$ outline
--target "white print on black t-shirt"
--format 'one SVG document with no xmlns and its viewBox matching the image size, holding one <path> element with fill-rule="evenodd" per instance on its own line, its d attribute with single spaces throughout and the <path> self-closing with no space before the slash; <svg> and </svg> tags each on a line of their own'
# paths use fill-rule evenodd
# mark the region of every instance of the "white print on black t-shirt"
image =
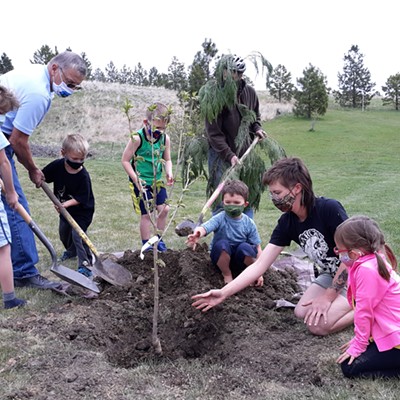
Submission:
<svg viewBox="0 0 400 400">
<path fill-rule="evenodd" d="M 337 268 L 337 261 L 336 257 L 327 257 L 329 247 L 322 234 L 318 230 L 314 229 L 309 229 L 301 233 L 299 237 L 300 245 L 303 250 L 311 260 L 318 264 L 324 271 L 329 273 L 334 274 Z"/>
</svg>

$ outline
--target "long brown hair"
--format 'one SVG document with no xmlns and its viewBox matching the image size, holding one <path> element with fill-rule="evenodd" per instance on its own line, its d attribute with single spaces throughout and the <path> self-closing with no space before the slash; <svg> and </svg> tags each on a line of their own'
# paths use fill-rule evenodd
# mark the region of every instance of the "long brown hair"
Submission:
<svg viewBox="0 0 400 400">
<path fill-rule="evenodd" d="M 384 250 L 394 271 L 397 269 L 397 260 L 392 250 L 385 242 L 384 235 L 378 225 L 375 221 L 366 216 L 353 216 L 342 223 L 338 226 L 335 232 L 334 237 L 335 242 L 343 245 L 349 250 L 357 248 L 362 250 L 369 254 L 375 254 L 377 259 L 379 275 L 389 282 L 390 274 L 384 261 L 378 252 Z"/>
</svg>

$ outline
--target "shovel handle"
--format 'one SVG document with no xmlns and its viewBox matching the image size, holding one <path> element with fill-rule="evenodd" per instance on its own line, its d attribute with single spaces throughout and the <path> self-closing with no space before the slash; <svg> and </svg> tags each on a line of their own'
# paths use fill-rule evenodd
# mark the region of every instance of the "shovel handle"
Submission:
<svg viewBox="0 0 400 400">
<path fill-rule="evenodd" d="M 31 216 L 21 204 L 21 203 L 17 202 L 15 210 L 24 220 L 33 232 L 39 239 L 47 249 L 52 257 L 53 265 L 56 263 L 57 257 L 56 253 L 53 246 L 49 240 L 33 220 Z M 0 178 L 0 184 L 1 190 L 5 195 L 5 190 L 4 185 L 2 180 Z"/>
<path fill-rule="evenodd" d="M 217 198 L 221 192 L 226 182 L 232 173 L 237 167 L 238 165 L 240 166 L 247 157 L 258 142 L 259 142 L 260 138 L 256 136 L 249 147 L 246 151 L 240 158 L 238 163 L 230 167 L 225 173 L 222 180 L 212 194 L 206 203 L 201 211 L 197 225 L 200 225 L 202 222 L 205 214 Z"/>
<path fill-rule="evenodd" d="M 63 206 L 62 204 L 49 187 L 43 180 L 41 186 L 42 188 L 54 204 L 58 207 L 59 211 L 72 227 L 80 236 L 85 242 L 88 246 L 94 255 L 95 255 L 98 259 L 99 255 L 95 247 L 86 234 L 70 214 Z"/>
</svg>

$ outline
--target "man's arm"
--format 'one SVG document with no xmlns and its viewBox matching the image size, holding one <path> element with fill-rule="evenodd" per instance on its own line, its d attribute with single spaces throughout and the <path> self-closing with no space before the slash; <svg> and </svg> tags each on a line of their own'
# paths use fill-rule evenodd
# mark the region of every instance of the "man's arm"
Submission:
<svg viewBox="0 0 400 400">
<path fill-rule="evenodd" d="M 44 178 L 42 171 L 38 168 L 33 159 L 29 143 L 29 136 L 20 131 L 14 127 L 10 136 L 9 141 L 16 155 L 18 160 L 28 171 L 30 179 L 38 188 Z"/>
</svg>

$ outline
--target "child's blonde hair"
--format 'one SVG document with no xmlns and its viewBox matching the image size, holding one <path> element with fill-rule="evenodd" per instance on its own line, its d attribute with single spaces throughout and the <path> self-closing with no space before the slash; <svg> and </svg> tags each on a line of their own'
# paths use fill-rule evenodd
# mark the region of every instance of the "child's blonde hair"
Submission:
<svg viewBox="0 0 400 400">
<path fill-rule="evenodd" d="M 76 152 L 82 154 L 85 159 L 86 157 L 89 149 L 89 145 L 87 141 L 82 135 L 78 134 L 70 134 L 63 140 L 62 144 L 62 148 L 63 152 L 67 153 L 68 152 Z"/>
<path fill-rule="evenodd" d="M 0 114 L 4 114 L 10 111 L 19 107 L 19 103 L 17 99 L 14 94 L 5 87 L 1 85 L 0 86 Z"/>
<path fill-rule="evenodd" d="M 167 106 L 162 103 L 158 102 L 155 102 L 147 108 L 146 113 L 146 119 L 149 121 L 153 121 L 157 119 L 165 122 L 168 124 L 170 121 L 170 114 L 171 114 L 170 110 Z"/>
<path fill-rule="evenodd" d="M 366 216 L 354 216 L 341 223 L 337 228 L 334 235 L 335 242 L 346 247 L 349 251 L 353 249 L 362 249 L 368 254 L 375 254 L 378 264 L 378 271 L 381 276 L 388 281 L 390 278 L 390 274 L 379 252 L 384 250 L 394 270 L 397 270 L 397 260 L 392 250 L 385 242 L 384 235 L 375 221 Z"/>
</svg>

